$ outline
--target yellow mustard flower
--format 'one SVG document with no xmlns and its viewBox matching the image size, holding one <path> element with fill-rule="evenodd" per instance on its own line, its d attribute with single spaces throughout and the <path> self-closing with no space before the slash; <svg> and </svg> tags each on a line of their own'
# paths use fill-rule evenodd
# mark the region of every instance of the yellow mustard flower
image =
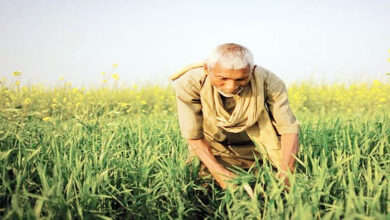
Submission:
<svg viewBox="0 0 390 220">
<path fill-rule="evenodd" d="M 103 79 L 102 81 L 103 83 L 107 83 L 107 79 Z"/>
<path fill-rule="evenodd" d="M 117 73 L 113 73 L 115 74 L 112 74 L 112 78 L 116 80 L 120 79 L 119 78 L 119 75 Z"/>
<path fill-rule="evenodd" d="M 106 72 L 101 72 L 101 75 L 104 76 L 106 75 Z"/>
<path fill-rule="evenodd" d="M 113 67 L 114 68 L 118 67 L 118 64 L 115 64 L 114 62 Z"/>
<path fill-rule="evenodd" d="M 119 103 L 121 107 L 127 107 L 128 104 L 126 103 Z"/>
<path fill-rule="evenodd" d="M 24 104 L 27 105 L 31 103 L 31 99 L 30 98 L 26 98 L 24 101 Z"/>
<path fill-rule="evenodd" d="M 21 72 L 17 71 L 16 70 L 13 74 L 13 76 L 20 76 L 21 74 Z"/>
<path fill-rule="evenodd" d="M 15 83 L 16 86 L 19 86 L 20 84 L 20 80 L 16 80 Z"/>
<path fill-rule="evenodd" d="M 64 77 L 60 77 L 59 80 L 62 81 L 64 80 Z"/>
<path fill-rule="evenodd" d="M 48 117 L 44 117 L 42 120 L 45 122 L 51 121 L 51 117 L 47 116 Z"/>
</svg>

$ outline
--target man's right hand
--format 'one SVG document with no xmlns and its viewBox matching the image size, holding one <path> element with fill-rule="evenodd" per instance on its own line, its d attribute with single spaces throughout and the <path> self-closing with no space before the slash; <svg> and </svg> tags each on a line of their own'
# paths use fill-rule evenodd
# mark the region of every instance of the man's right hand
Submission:
<svg viewBox="0 0 390 220">
<path fill-rule="evenodd" d="M 221 164 L 217 161 L 215 157 L 212 153 L 210 145 L 209 145 L 205 139 L 190 139 L 186 141 L 188 141 L 189 149 L 191 151 L 196 155 L 207 168 L 211 174 L 215 179 L 221 187 L 221 188 L 226 189 L 227 185 L 227 181 L 232 179 L 236 177 L 236 175 L 232 172 L 228 170 Z"/>
<path fill-rule="evenodd" d="M 222 189 L 226 189 L 228 184 L 228 181 L 233 179 L 237 176 L 236 175 L 225 168 L 222 168 L 225 170 L 221 172 L 214 172 L 216 173 L 210 172 L 221 187 Z"/>
</svg>

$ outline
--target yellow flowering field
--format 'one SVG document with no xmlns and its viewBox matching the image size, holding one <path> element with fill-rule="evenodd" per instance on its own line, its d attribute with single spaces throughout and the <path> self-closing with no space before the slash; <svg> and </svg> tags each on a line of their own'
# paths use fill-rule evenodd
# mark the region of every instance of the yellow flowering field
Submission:
<svg viewBox="0 0 390 220">
<path fill-rule="evenodd" d="M 330 85 L 318 85 L 308 82 L 296 83 L 289 87 L 289 99 L 293 109 L 298 112 L 305 111 L 320 113 L 326 114 L 332 112 L 346 114 L 358 114 L 373 113 L 381 110 L 385 111 L 390 109 L 390 81 L 385 82 L 376 80 L 360 83 L 356 83 L 349 85 L 335 83 Z"/>
<path fill-rule="evenodd" d="M 15 78 L 9 82 L 4 79 L 0 82 L 0 106 L 0 110 L 4 115 L 8 112 L 14 112 L 10 115 L 27 116 L 41 118 L 57 117 L 66 118 L 77 116 L 87 116 L 91 114 L 148 114 L 156 112 L 170 114 L 175 113 L 175 100 L 174 91 L 171 86 L 143 85 L 145 86 L 134 85 L 126 87 L 120 87 L 113 84 L 107 84 L 111 77 L 104 78 L 100 87 L 95 88 L 75 87 L 69 82 L 63 82 L 61 86 L 54 88 L 39 84 L 28 87 L 20 85 L 21 72 L 13 72 Z M 344 115 L 354 115 L 369 114 L 380 111 L 390 111 L 390 75 L 388 81 L 380 81 L 376 80 L 348 85 L 340 83 L 320 85 L 312 82 L 301 82 L 292 84 L 288 89 L 289 99 L 292 109 L 298 114 L 308 112 L 318 114 L 340 113 Z M 110 75 L 115 82 L 120 77 L 115 73 Z"/>
</svg>

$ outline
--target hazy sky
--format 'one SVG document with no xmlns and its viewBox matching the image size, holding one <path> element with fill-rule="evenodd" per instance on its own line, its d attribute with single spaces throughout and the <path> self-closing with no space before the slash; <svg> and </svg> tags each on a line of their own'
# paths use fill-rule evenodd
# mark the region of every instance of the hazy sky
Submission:
<svg viewBox="0 0 390 220">
<path fill-rule="evenodd" d="M 55 84 L 61 76 L 76 85 L 97 83 L 102 81 L 101 71 L 110 72 L 113 63 L 119 64 L 114 72 L 118 73 L 121 81 L 129 83 L 144 82 L 165 83 L 169 74 L 190 63 L 205 59 L 211 50 L 220 43 L 233 42 L 242 44 L 252 50 L 257 64 L 265 67 L 278 75 L 288 83 L 299 80 L 312 78 L 318 81 L 355 80 L 370 78 L 385 78 L 384 73 L 390 72 L 390 62 L 385 61 L 390 57 L 390 0 L 343 0 L 334 1 L 330 0 L 280 1 L 276 0 L 238 1 L 184 1 L 113 1 L 91 0 L 77 1 L 45 0 L 0 0 L 0 77 L 12 78 L 12 73 L 16 70 L 20 71 L 24 82 Z"/>
</svg>

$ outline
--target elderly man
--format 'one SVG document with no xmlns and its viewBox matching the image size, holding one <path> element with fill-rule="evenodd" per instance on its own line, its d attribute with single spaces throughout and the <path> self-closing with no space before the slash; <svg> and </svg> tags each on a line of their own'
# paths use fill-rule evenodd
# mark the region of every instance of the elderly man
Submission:
<svg viewBox="0 0 390 220">
<path fill-rule="evenodd" d="M 255 163 L 255 158 L 267 158 L 278 171 L 278 177 L 284 179 L 287 185 L 286 172 L 294 172 L 295 156 L 298 150 L 298 143 L 299 123 L 289 107 L 286 88 L 283 82 L 276 75 L 262 67 L 254 65 L 253 56 L 248 49 L 238 44 L 230 43 L 218 46 L 204 63 L 192 65 L 180 71 L 171 77 L 175 82 L 179 123 L 182 136 L 187 140 L 190 152 L 196 155 L 223 189 L 227 187 L 227 180 L 234 178 L 235 174 L 228 169 L 232 165 L 247 169 Z"/>
</svg>

